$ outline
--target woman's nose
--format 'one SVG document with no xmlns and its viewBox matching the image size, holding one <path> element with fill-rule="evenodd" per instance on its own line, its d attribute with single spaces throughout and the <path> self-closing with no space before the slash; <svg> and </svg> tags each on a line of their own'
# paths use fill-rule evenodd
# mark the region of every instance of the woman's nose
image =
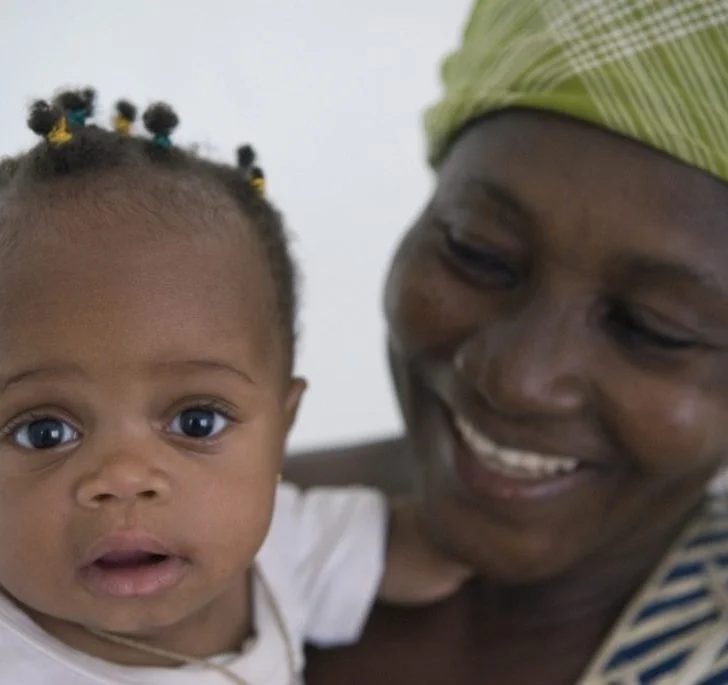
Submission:
<svg viewBox="0 0 728 685">
<path fill-rule="evenodd" d="M 456 358 L 457 365 L 493 409 L 504 415 L 519 417 L 565 418 L 581 411 L 588 400 L 589 388 L 585 360 L 588 350 L 587 330 L 575 312 L 531 309 L 512 319 L 488 322 L 459 349 Z"/>
</svg>

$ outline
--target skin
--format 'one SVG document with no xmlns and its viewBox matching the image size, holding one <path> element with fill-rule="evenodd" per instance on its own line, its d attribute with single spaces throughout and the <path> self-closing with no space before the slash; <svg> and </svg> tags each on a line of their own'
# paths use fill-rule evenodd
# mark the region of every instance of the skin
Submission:
<svg viewBox="0 0 728 685">
<path fill-rule="evenodd" d="M 119 664 L 171 665 L 166 661 L 96 639 L 85 627 L 120 633 L 159 647 L 203 657 L 239 648 L 250 629 L 248 578 L 250 565 L 267 532 L 286 434 L 293 422 L 304 383 L 288 375 L 289 361 L 273 312 L 274 289 L 260 248 L 247 221 L 229 198 L 195 180 L 182 181 L 136 169 L 133 180 L 117 172 L 83 180 L 67 179 L 0 199 L 0 230 L 18 234 L 0 262 L 0 568 L 0 586 L 47 631 L 81 651 Z M 110 532 L 144 530 L 186 561 L 182 579 L 175 587 L 153 596 L 120 600 L 93 592 L 80 580 L 79 569 L 95 544 Z M 73 437 L 50 450 L 29 450 L 19 442 L 28 423 L 47 416 L 62 421 Z M 209 438 L 194 438 L 177 432 L 175 420 L 185 410 L 201 406 L 212 412 L 225 427 Z"/>
<path fill-rule="evenodd" d="M 394 464 L 389 486 L 403 488 L 402 463 L 415 462 L 411 482 L 430 535 L 444 551 L 473 568 L 478 576 L 445 602 L 415 611 L 381 607 L 376 610 L 359 645 L 310 656 L 307 683 L 378 683 L 563 685 L 576 682 L 621 611 L 702 500 L 707 482 L 725 462 L 728 420 L 728 187 L 707 175 L 631 141 L 555 115 L 513 111 L 479 121 L 457 139 L 439 170 L 435 195 L 402 242 L 392 264 L 385 296 L 392 370 L 407 429 L 407 438 L 346 451 L 358 479 L 384 483 L 387 460 Z M 495 494 L 483 486 L 484 475 L 452 426 L 453 415 L 465 416 L 480 432 L 502 446 L 580 459 L 580 470 L 557 488 L 523 496 L 506 488 Z M 296 461 L 292 477 L 310 482 L 336 453 Z M 328 479 L 348 480 L 345 463 Z"/>
</svg>

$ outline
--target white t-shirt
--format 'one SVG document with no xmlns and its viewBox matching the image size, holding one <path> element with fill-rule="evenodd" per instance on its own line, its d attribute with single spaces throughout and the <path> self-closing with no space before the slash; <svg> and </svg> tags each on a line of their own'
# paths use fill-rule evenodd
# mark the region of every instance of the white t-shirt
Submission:
<svg viewBox="0 0 728 685">
<path fill-rule="evenodd" d="M 256 559 L 257 570 L 271 591 L 293 648 L 297 683 L 303 668 L 303 647 L 306 642 L 328 646 L 356 641 L 375 598 L 384 567 L 386 539 L 386 503 L 378 492 L 364 488 L 314 489 L 302 493 L 287 483 L 278 487 L 273 521 L 268 536 Z M 42 630 L 13 604 L 0 595 L 0 685 L 230 685 L 224 675 L 203 667 L 157 668 L 136 668 L 114 665 L 71 649 Z M 251 685 L 290 685 L 287 645 L 268 596 L 259 580 L 254 580 L 252 597 L 255 634 L 238 653 L 219 657 L 215 659 Z"/>
</svg>

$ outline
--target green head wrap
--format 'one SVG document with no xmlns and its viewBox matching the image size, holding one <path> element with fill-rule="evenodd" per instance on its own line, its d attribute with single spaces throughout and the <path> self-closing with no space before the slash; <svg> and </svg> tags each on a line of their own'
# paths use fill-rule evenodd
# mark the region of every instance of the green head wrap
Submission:
<svg viewBox="0 0 728 685">
<path fill-rule="evenodd" d="M 728 0 L 476 0 L 460 46 L 443 64 L 444 97 L 425 114 L 430 162 L 437 166 L 454 136 L 467 123 L 489 112 L 514 107 L 548 110 L 583 120 L 636 140 L 728 181 Z"/>
</svg>

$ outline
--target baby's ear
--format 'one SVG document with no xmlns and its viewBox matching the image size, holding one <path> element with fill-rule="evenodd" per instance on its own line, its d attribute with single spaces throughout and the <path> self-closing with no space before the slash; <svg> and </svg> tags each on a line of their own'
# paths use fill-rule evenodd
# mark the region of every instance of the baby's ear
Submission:
<svg viewBox="0 0 728 685">
<path fill-rule="evenodd" d="M 286 432 L 290 431 L 294 424 L 297 416 L 301 401 L 308 384 L 304 378 L 298 377 L 294 377 L 291 381 L 285 402 L 286 426 Z"/>
</svg>

